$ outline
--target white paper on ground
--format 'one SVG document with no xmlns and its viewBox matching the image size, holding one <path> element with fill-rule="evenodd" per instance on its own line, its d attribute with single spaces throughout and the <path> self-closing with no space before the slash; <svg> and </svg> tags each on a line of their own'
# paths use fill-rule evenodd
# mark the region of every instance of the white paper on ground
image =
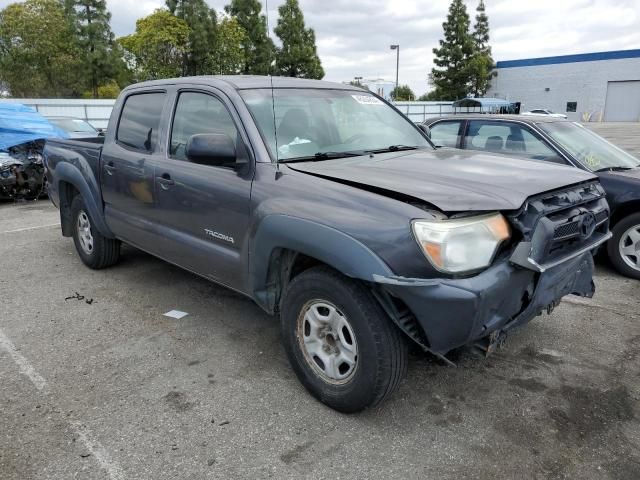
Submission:
<svg viewBox="0 0 640 480">
<path fill-rule="evenodd" d="M 180 319 L 188 315 L 188 313 L 186 312 L 181 311 L 177 310 L 172 310 L 168 312 L 162 315 L 164 315 L 164 316 L 176 319 Z"/>
</svg>

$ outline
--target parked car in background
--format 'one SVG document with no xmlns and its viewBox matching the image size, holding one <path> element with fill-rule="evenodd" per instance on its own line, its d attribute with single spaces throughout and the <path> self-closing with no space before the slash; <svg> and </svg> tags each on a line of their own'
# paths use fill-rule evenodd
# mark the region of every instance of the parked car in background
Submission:
<svg viewBox="0 0 640 480">
<path fill-rule="evenodd" d="M 69 138 L 89 138 L 101 136 L 102 132 L 95 128 L 88 122 L 79 118 L 55 116 L 57 117 L 46 117 L 50 122 L 68 133 Z"/>
<path fill-rule="evenodd" d="M 521 115 L 532 116 L 545 116 L 559 118 L 567 119 L 567 115 L 560 113 L 556 113 L 548 109 L 535 109 L 525 112 L 521 112 Z"/>
<path fill-rule="evenodd" d="M 571 166 L 595 173 L 605 189 L 611 210 L 611 226 L 614 237 L 608 242 L 607 252 L 612 263 L 619 272 L 632 278 L 640 279 L 640 160 L 634 157 L 578 123 L 551 117 L 529 117 L 505 115 L 461 115 L 454 117 L 440 117 L 427 120 L 424 124 L 429 127 L 432 140 L 436 145 L 508 155 L 504 160 L 506 168 L 512 168 L 513 157 L 526 158 Z"/>
<path fill-rule="evenodd" d="M 519 161 L 506 173 L 500 159 L 486 153 L 437 150 L 419 128 L 385 100 L 349 85 L 281 77 L 238 76 L 168 79 L 132 85 L 122 91 L 113 109 L 105 139 L 51 140 L 44 146 L 50 198 L 60 209 L 62 235 L 73 238 L 81 260 L 93 270 L 117 263 L 122 241 L 246 295 L 270 314 L 279 314 L 286 353 L 299 380 L 319 400 L 342 412 L 354 412 L 378 403 L 397 388 L 407 368 L 407 343 L 409 339 L 445 361 L 447 352 L 462 345 L 477 345 L 490 353 L 510 330 L 555 307 L 566 294 L 593 295 L 593 250 L 610 238 L 607 201 L 595 175 L 576 169 Z"/>
</svg>

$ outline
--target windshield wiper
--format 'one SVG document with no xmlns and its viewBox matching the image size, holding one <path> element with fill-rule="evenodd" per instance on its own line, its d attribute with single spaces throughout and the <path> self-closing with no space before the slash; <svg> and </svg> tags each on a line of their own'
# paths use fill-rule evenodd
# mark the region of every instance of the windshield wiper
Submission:
<svg viewBox="0 0 640 480">
<path fill-rule="evenodd" d="M 612 171 L 622 171 L 631 170 L 634 168 L 638 168 L 636 167 L 616 166 L 613 166 L 609 167 L 604 167 L 593 171 L 596 173 L 608 171 L 614 172 Z"/>
<path fill-rule="evenodd" d="M 398 144 L 400 145 L 392 145 L 388 147 L 379 149 L 372 150 L 368 150 L 369 153 L 373 153 L 376 154 L 378 153 L 393 152 L 411 150 L 416 150 L 420 147 L 416 146 L 414 146 L 404 145 Z"/>
<path fill-rule="evenodd" d="M 330 152 L 318 152 L 313 155 L 289 158 L 287 159 L 279 160 L 279 163 L 293 163 L 298 162 L 319 161 L 359 156 L 366 155 L 370 152 L 359 149 L 358 151 Z"/>
</svg>

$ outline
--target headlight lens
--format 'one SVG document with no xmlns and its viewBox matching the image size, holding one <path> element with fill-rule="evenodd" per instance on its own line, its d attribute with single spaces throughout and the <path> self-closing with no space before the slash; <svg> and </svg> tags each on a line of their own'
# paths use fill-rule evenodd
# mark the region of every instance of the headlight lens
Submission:
<svg viewBox="0 0 640 480">
<path fill-rule="evenodd" d="M 449 273 L 465 273 L 482 269 L 490 265 L 501 243 L 510 238 L 510 227 L 503 215 L 496 213 L 487 215 L 459 219 L 443 220 L 417 220 L 413 222 L 413 231 L 417 240 L 431 264 L 438 270 Z"/>
</svg>

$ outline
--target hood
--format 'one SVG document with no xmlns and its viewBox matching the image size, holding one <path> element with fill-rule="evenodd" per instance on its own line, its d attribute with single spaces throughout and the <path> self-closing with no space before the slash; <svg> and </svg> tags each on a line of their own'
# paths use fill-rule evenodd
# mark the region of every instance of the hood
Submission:
<svg viewBox="0 0 640 480">
<path fill-rule="evenodd" d="M 597 173 L 598 177 L 605 179 L 607 178 L 618 179 L 629 179 L 632 184 L 640 183 L 640 167 L 637 167 L 629 170 L 613 171 L 606 171 Z"/>
<path fill-rule="evenodd" d="M 495 156 L 477 152 L 452 149 L 433 150 L 404 152 L 400 154 L 381 154 L 371 158 L 367 156 L 312 162 L 293 163 L 286 165 L 293 170 L 351 184 L 357 187 L 379 189 L 418 199 L 433 205 L 444 212 L 511 210 L 519 209 L 528 197 L 578 183 L 596 179 L 595 175 L 576 168 L 561 166 L 539 161 L 525 161 L 504 156 Z"/>
</svg>

